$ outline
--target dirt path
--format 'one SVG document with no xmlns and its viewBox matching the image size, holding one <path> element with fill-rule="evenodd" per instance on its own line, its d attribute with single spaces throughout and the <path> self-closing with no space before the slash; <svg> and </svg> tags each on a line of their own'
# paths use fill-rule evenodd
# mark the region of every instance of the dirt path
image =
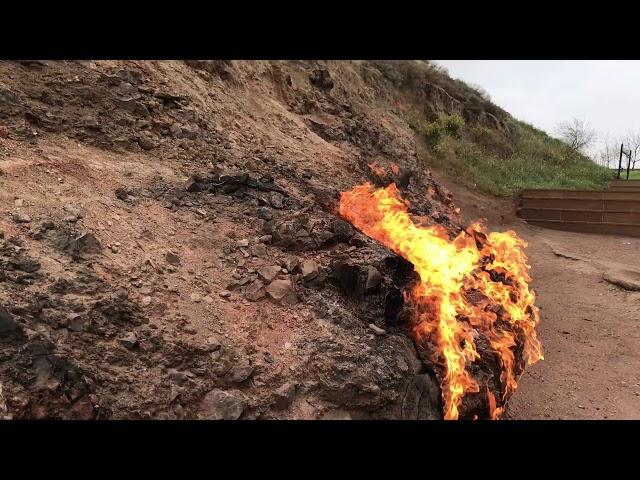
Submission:
<svg viewBox="0 0 640 480">
<path fill-rule="evenodd" d="M 484 216 L 492 229 L 513 229 L 529 243 L 527 252 L 542 319 L 538 331 L 544 347 L 545 359 L 527 370 L 521 379 L 517 393 L 512 398 L 505 419 L 640 419 L 640 334 L 638 330 L 640 319 L 640 292 L 630 292 L 602 280 L 603 265 L 612 263 L 640 269 L 640 239 L 636 238 L 583 234 L 555 231 L 530 226 L 513 216 L 513 201 L 486 197 L 459 187 L 441 175 L 434 176 L 454 193 L 454 198 L 466 221 Z"/>
</svg>

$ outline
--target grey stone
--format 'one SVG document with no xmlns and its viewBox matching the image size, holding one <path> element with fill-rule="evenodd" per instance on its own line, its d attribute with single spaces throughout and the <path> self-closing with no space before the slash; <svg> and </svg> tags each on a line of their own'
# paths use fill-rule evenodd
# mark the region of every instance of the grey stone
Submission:
<svg viewBox="0 0 640 480">
<path fill-rule="evenodd" d="M 258 301 L 266 296 L 266 291 L 263 284 L 260 280 L 256 280 L 244 290 L 244 297 L 251 301 Z"/>
<path fill-rule="evenodd" d="M 41 264 L 37 261 L 25 256 L 21 255 L 16 257 L 9 260 L 9 263 L 14 269 L 28 273 L 33 273 L 37 271 L 41 268 Z"/>
<path fill-rule="evenodd" d="M 265 289 L 268 295 L 274 300 L 283 304 L 290 305 L 297 303 L 297 300 L 291 279 L 289 278 L 277 279 L 273 280 Z"/>
<path fill-rule="evenodd" d="M 246 402 L 239 395 L 218 389 L 214 389 L 206 394 L 200 405 L 200 413 L 199 415 L 201 419 L 218 420 L 238 420 L 246 408 Z"/>
<path fill-rule="evenodd" d="M 181 136 L 187 139 L 194 140 L 198 138 L 200 131 L 198 126 L 194 125 L 192 128 L 184 126 L 181 129 Z"/>
<path fill-rule="evenodd" d="M 273 214 L 271 210 L 267 207 L 259 207 L 256 211 L 256 216 L 260 219 L 266 220 L 270 220 L 273 218 Z"/>
<path fill-rule="evenodd" d="M 134 332 L 129 332 L 128 334 L 123 337 L 119 338 L 119 342 L 124 346 L 129 349 L 133 349 L 137 346 L 138 342 L 138 340 Z"/>
<path fill-rule="evenodd" d="M 132 70 L 125 69 L 121 69 L 115 74 L 124 81 L 129 83 L 133 85 L 140 85 L 144 80 L 144 76 L 141 72 Z"/>
<path fill-rule="evenodd" d="M 14 214 L 13 218 L 16 223 L 30 223 L 32 219 L 31 218 L 31 217 L 25 214 L 17 213 L 19 214 Z"/>
<path fill-rule="evenodd" d="M 370 290 L 375 288 L 381 284 L 383 280 L 382 276 L 378 269 L 369 265 L 367 273 L 366 290 Z"/>
<path fill-rule="evenodd" d="M 80 235 L 75 240 L 76 244 L 79 250 L 85 252 L 97 252 L 101 250 L 101 245 L 99 241 L 93 233 L 87 232 Z"/>
<path fill-rule="evenodd" d="M 216 351 L 221 349 L 222 345 L 222 344 L 219 337 L 215 336 L 212 336 L 207 338 L 206 343 L 207 341 L 207 351 L 212 352 Z"/>
<path fill-rule="evenodd" d="M 254 368 L 247 357 L 242 357 L 232 368 L 227 375 L 228 380 L 234 383 L 239 383 L 243 382 L 249 378 L 253 372 Z"/>
<path fill-rule="evenodd" d="M 200 192 L 206 190 L 206 187 L 205 183 L 201 181 L 199 177 L 195 176 L 191 176 L 188 180 L 185 185 L 186 191 L 191 192 Z"/>
<path fill-rule="evenodd" d="M 283 385 L 274 391 L 274 401 L 273 406 L 277 409 L 282 410 L 288 408 L 292 403 L 294 399 L 296 390 L 295 384 L 288 382 Z"/>
<path fill-rule="evenodd" d="M 623 288 L 627 290 L 640 291 L 640 271 L 625 269 L 614 269 L 603 273 L 603 279 L 608 282 Z"/>
<path fill-rule="evenodd" d="M 250 176 L 246 173 L 236 173 L 234 174 L 224 174 L 220 176 L 220 182 L 233 185 L 241 185 L 246 183 Z"/>
<path fill-rule="evenodd" d="M 148 136 L 141 136 L 138 140 L 138 142 L 140 146 L 143 150 L 150 150 L 157 147 L 157 142 L 152 138 Z"/>
<path fill-rule="evenodd" d="M 182 133 L 182 129 L 180 125 L 176 122 L 174 122 L 170 127 L 170 132 L 173 138 L 178 138 L 180 137 Z"/>
<path fill-rule="evenodd" d="M 304 260 L 301 267 L 301 272 L 305 281 L 308 282 L 312 280 L 318 276 L 320 268 L 316 262 L 312 260 Z"/>
<path fill-rule="evenodd" d="M 123 201 L 128 201 L 126 200 L 130 197 L 128 191 L 124 188 L 120 187 L 115 190 L 115 194 L 117 198 Z"/>
<path fill-rule="evenodd" d="M 180 386 L 184 384 L 188 379 L 189 378 L 187 374 L 183 372 L 181 372 L 175 369 L 170 369 L 168 373 L 169 379 L 173 382 Z"/>
<path fill-rule="evenodd" d="M 290 274 L 291 273 L 296 273 L 300 271 L 300 259 L 296 257 L 287 257 L 284 261 L 284 266 Z"/>
<path fill-rule="evenodd" d="M 181 261 L 180 257 L 172 252 L 168 252 L 165 257 L 166 261 L 170 264 L 175 266 L 180 265 Z"/>
<path fill-rule="evenodd" d="M 379 327 L 372 323 L 367 326 L 377 335 L 382 335 L 386 334 L 386 330 L 383 329 Z"/>
<path fill-rule="evenodd" d="M 269 201 L 272 207 L 279 209 L 285 208 L 284 207 L 284 197 L 281 193 L 277 192 L 272 192 L 269 198 Z"/>
<path fill-rule="evenodd" d="M 269 283 L 276 279 L 281 272 L 281 267 L 277 265 L 273 265 L 271 266 L 267 266 L 263 267 L 258 270 L 258 274 L 263 281 Z"/>
<path fill-rule="evenodd" d="M 442 420 L 442 408 L 440 404 L 440 388 L 436 380 L 430 374 L 418 374 L 413 377 L 410 382 L 406 391 L 404 400 L 401 407 L 401 418 L 404 420 Z"/>
<path fill-rule="evenodd" d="M 82 315 L 76 314 L 70 314 L 68 318 L 67 328 L 71 331 L 76 332 L 82 332 L 84 329 L 85 319 Z"/>
</svg>

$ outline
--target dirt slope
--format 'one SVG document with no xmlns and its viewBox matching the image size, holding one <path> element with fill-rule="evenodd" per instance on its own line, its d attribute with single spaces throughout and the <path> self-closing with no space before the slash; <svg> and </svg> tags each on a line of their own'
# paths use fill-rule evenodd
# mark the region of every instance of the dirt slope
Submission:
<svg viewBox="0 0 640 480">
<path fill-rule="evenodd" d="M 0 415 L 8 418 L 437 418 L 440 413 L 438 384 L 418 356 L 412 341 L 392 323 L 384 324 L 391 296 L 397 295 L 403 279 L 396 256 L 356 232 L 333 214 L 338 192 L 367 180 L 381 181 L 369 164 L 385 168 L 393 181 L 392 161 L 401 168 L 395 180 L 414 172 L 404 191 L 421 213 L 455 231 L 460 223 L 449 198 L 418 165 L 413 135 L 402 118 L 360 78 L 358 62 L 330 63 L 331 76 L 323 62 L 0 62 L 0 232 Z M 373 266 L 380 275 L 367 290 L 363 289 Z M 388 333 L 376 334 L 368 324 L 376 323 Z M 422 195 L 431 186 L 432 198 Z"/>
</svg>

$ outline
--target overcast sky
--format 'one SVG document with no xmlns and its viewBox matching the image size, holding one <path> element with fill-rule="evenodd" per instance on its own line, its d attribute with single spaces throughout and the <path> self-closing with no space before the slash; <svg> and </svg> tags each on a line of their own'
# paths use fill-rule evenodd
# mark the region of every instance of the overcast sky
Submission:
<svg viewBox="0 0 640 480">
<path fill-rule="evenodd" d="M 517 118 L 553 134 L 557 123 L 575 117 L 587 120 L 597 131 L 601 142 L 607 132 L 612 137 L 622 136 L 630 129 L 640 130 L 640 61 L 587 61 L 555 60 L 551 61 L 461 60 L 442 60 L 436 62 L 446 67 L 452 77 L 482 86 L 490 95 L 495 103 Z"/>
</svg>

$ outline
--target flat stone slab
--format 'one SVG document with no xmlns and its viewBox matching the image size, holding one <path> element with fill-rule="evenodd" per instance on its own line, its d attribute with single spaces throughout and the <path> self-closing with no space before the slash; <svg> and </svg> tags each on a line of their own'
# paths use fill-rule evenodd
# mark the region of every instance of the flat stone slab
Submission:
<svg viewBox="0 0 640 480">
<path fill-rule="evenodd" d="M 603 279 L 608 282 L 621 287 L 627 290 L 640 291 L 640 271 L 617 269 L 605 271 L 603 274 Z"/>
</svg>

